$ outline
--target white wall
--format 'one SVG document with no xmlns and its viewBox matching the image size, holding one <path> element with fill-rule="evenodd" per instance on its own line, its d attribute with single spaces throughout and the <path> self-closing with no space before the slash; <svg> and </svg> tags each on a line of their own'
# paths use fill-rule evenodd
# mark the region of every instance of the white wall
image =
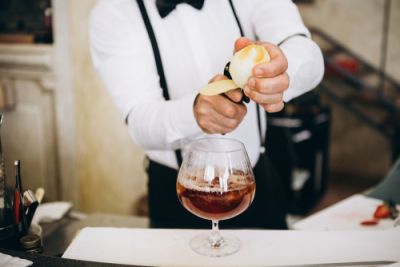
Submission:
<svg viewBox="0 0 400 267">
<path fill-rule="evenodd" d="M 93 68 L 89 52 L 88 33 L 88 19 L 90 11 L 96 1 L 91 0 L 83 1 L 69 1 L 71 56 L 73 71 L 73 78 L 75 94 L 77 131 L 78 174 L 79 178 L 80 201 L 79 208 L 85 211 L 107 212 L 125 214 L 132 214 L 137 199 L 145 193 L 145 186 L 146 178 L 143 167 L 144 152 L 131 141 L 122 117 L 104 88 Z"/>
<path fill-rule="evenodd" d="M 307 25 L 318 28 L 325 32 L 349 48 L 364 59 L 376 66 L 380 67 L 384 0 L 317 0 L 311 5 L 299 5 L 304 20 Z M 330 168 L 332 172 L 346 176 L 357 176 L 377 180 L 383 177 L 391 163 L 391 156 L 390 143 L 378 133 L 359 121 L 345 109 L 324 98 L 325 103 L 332 107 L 333 116 L 331 138 Z M 400 1 L 392 0 L 387 64 L 387 72 L 400 83 L 400 50 L 398 45 L 400 41 L 400 32 L 397 27 L 400 23 Z"/>
</svg>

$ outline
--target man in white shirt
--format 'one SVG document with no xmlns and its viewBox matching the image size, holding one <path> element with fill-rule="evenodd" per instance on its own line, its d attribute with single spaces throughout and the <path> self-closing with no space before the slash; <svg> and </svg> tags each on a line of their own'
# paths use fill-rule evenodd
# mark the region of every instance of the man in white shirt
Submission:
<svg viewBox="0 0 400 267">
<path fill-rule="evenodd" d="M 176 150 L 181 149 L 193 140 L 212 134 L 221 134 L 225 137 L 240 140 L 246 147 L 256 176 L 257 188 L 256 197 L 251 207 L 245 213 L 230 221 L 235 226 L 273 228 L 285 228 L 285 188 L 270 168 L 268 161 L 263 160 L 266 125 L 266 112 L 280 111 L 286 102 L 314 88 L 321 80 L 323 73 L 323 61 L 319 47 L 309 38 L 310 34 L 303 24 L 296 6 L 289 0 L 190 0 L 186 1 L 148 0 L 100 0 L 93 10 L 90 23 L 91 48 L 93 61 L 107 89 L 124 116 L 130 134 L 135 142 L 143 148 L 150 160 L 149 172 L 149 213 L 153 226 L 168 227 L 197 227 L 202 221 L 185 211 L 176 197 L 175 183 L 178 164 Z M 223 67 L 231 59 L 232 53 L 253 42 L 257 40 L 267 48 L 272 59 L 269 63 L 256 66 L 243 92 L 252 100 L 248 103 L 242 103 L 242 90 L 233 91 L 227 94 L 209 97 L 198 95 L 198 91 L 211 80 L 226 79 L 221 74 Z"/>
</svg>

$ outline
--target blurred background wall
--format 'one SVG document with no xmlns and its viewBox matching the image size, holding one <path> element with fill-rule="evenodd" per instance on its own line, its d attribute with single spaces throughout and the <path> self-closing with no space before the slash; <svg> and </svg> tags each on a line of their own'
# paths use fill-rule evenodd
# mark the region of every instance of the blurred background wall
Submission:
<svg viewBox="0 0 400 267">
<path fill-rule="evenodd" d="M 70 109 L 72 128 L 65 132 L 74 137 L 71 142 L 63 145 L 73 147 L 68 157 L 60 156 L 57 160 L 57 169 L 50 175 L 60 183 L 58 190 L 63 199 L 73 200 L 76 208 L 86 212 L 104 212 L 124 214 L 137 213 L 137 201 L 146 193 L 146 175 L 144 171 L 144 152 L 132 142 L 128 134 L 122 118 L 111 99 L 105 90 L 92 66 L 89 52 L 88 33 L 88 18 L 96 0 L 76 1 L 52 1 L 54 13 L 55 31 L 54 36 L 56 40 L 54 44 L 41 45 L 33 50 L 46 50 L 56 64 L 64 52 L 70 55 L 63 60 L 69 62 L 54 66 L 54 74 L 50 66 L 51 79 L 60 80 L 64 73 L 68 73 L 69 89 L 72 93 L 73 101 L 63 104 Z M 309 4 L 299 4 L 306 25 L 318 27 L 347 46 L 369 62 L 379 66 L 380 56 L 384 0 L 316 0 Z M 351 184 L 353 178 L 369 180 L 368 185 L 373 184 L 381 179 L 390 166 L 390 144 L 378 134 L 358 121 L 344 109 L 324 97 L 324 104 L 332 107 L 333 117 L 330 150 L 330 170 L 334 177 L 345 177 L 345 183 Z M 396 27 L 400 24 L 400 1 L 392 1 L 387 71 L 396 79 L 400 81 L 400 51 L 396 45 L 400 42 L 400 36 Z M 63 132 L 61 111 L 53 119 L 58 126 L 55 139 Z M 67 165 L 74 170 L 68 176 L 63 169 L 63 161 L 73 160 L 75 164 Z M 0 45 L 0 57 L 5 58 L 12 45 Z M 24 157 L 19 154 L 12 151 L 13 147 L 7 147 L 9 157 Z M 57 87 L 54 91 L 56 102 L 63 103 L 62 97 L 57 98 Z M 29 181 L 29 169 L 26 174 L 29 185 L 37 186 L 37 182 Z M 9 80 L 4 67 L 0 71 L 5 80 Z M 57 194 L 49 194 L 51 200 L 57 199 Z M 13 133 L 11 128 L 7 136 L 10 140 Z M 57 21 L 57 14 L 64 19 Z M 56 148 L 54 154 L 63 149 Z M 57 176 L 57 171 L 63 174 Z"/>
<path fill-rule="evenodd" d="M 381 51 L 384 15 L 384 0 L 378 0 L 338 0 L 328 1 L 318 0 L 313 4 L 303 4 L 299 6 L 304 20 L 307 26 L 319 28 L 349 48 L 368 62 L 379 68 L 381 57 Z M 331 138 L 330 168 L 332 172 L 348 177 L 353 175 L 365 179 L 377 180 L 382 177 L 391 163 L 390 154 L 390 144 L 378 133 L 357 120 L 352 114 L 328 100 L 324 100 L 327 105 L 333 106 L 333 116 Z M 395 80 L 400 81 L 400 50 L 398 46 L 400 35 L 396 25 L 400 25 L 400 1 L 391 1 L 390 20 L 386 70 Z"/>
<path fill-rule="evenodd" d="M 93 211 L 132 214 L 135 208 L 135 202 L 145 191 L 144 154 L 130 139 L 122 117 L 106 91 L 102 86 L 93 68 L 89 52 L 88 27 L 89 14 L 96 1 L 69 1 L 69 16 L 71 53 L 73 85 L 76 103 L 75 110 L 77 142 L 78 172 L 80 193 L 79 198 L 79 207 L 84 211 Z"/>
</svg>

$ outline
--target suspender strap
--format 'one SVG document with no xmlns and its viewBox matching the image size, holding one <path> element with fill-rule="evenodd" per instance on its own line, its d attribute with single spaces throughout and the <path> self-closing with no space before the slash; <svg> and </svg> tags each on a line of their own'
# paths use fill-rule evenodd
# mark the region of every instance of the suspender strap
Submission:
<svg viewBox="0 0 400 267">
<path fill-rule="evenodd" d="M 263 147 L 264 147 L 265 143 L 262 133 L 262 128 L 260 114 L 260 108 L 258 104 L 256 104 L 257 119 L 258 127 L 260 142 L 260 146 Z M 244 32 L 242 27 L 240 21 L 233 4 L 232 0 L 228 0 L 230 5 L 236 21 L 240 32 L 240 34 L 243 38 L 244 35 Z"/>
<path fill-rule="evenodd" d="M 240 34 L 243 38 L 244 35 L 244 32 L 241 25 L 240 21 L 238 17 L 232 1 L 233 0 L 229 0 L 229 3 L 231 7 L 233 13 L 239 29 L 240 33 Z"/>
<path fill-rule="evenodd" d="M 147 11 L 144 5 L 143 0 L 137 0 L 138 5 L 144 22 L 148 33 L 149 39 L 150 39 L 153 51 L 154 58 L 156 63 L 157 71 L 159 75 L 160 81 L 160 86 L 163 90 L 163 93 L 164 99 L 168 100 L 170 99 L 167 85 L 164 73 L 164 70 L 161 58 L 157 41 L 154 33 L 153 28 L 149 19 Z"/>
<path fill-rule="evenodd" d="M 300 37 L 298 36 L 308 38 L 307 35 L 306 35 L 302 33 L 296 33 L 298 34 L 293 34 L 287 37 L 283 40 L 277 44 L 277 46 L 281 46 L 284 43 L 290 39 L 294 37 Z"/>
<path fill-rule="evenodd" d="M 160 80 L 160 87 L 162 88 L 163 92 L 163 96 L 165 100 L 170 100 L 170 98 L 163 67 L 159 49 L 155 35 L 146 9 L 144 5 L 143 0 L 137 0 L 138 5 L 150 40 L 151 42 L 154 57 L 156 64 L 157 70 Z M 180 150 L 175 150 L 175 154 L 177 159 L 178 167 L 180 166 L 183 160 L 182 159 L 182 155 Z"/>
</svg>

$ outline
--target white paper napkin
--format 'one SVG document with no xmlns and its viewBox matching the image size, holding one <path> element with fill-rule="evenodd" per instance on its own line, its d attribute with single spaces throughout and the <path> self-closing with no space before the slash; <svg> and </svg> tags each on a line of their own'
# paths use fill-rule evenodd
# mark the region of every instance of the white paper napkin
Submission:
<svg viewBox="0 0 400 267">
<path fill-rule="evenodd" d="M 33 262 L 23 259 L 16 257 L 11 256 L 0 252 L 0 267 L 24 267 L 32 265 Z"/>
<path fill-rule="evenodd" d="M 381 219 L 377 225 L 367 226 L 361 225 L 361 222 L 365 220 L 372 219 L 377 206 L 383 203 L 383 201 L 377 199 L 364 196 L 365 195 L 356 194 L 337 203 L 294 224 L 292 229 L 301 230 L 373 230 L 394 229 L 394 220 L 390 219 Z M 399 210 L 400 206 L 398 206 Z"/>
<path fill-rule="evenodd" d="M 32 220 L 32 223 L 37 224 L 41 222 L 50 222 L 61 219 L 71 208 L 73 203 L 69 202 L 47 202 L 49 203 L 44 203 L 39 205 Z"/>
<path fill-rule="evenodd" d="M 189 242 L 196 234 L 204 233 L 204 230 L 133 229 L 126 228 L 83 228 L 62 256 L 66 258 L 124 264 L 132 264 L 150 266 L 269 266 L 315 264 L 346 262 L 381 261 L 400 261 L 400 231 L 348 231 L 344 232 L 324 231 L 296 231 L 292 230 L 284 231 L 249 230 L 223 230 L 222 234 L 233 234 L 241 240 L 242 246 L 239 252 L 229 256 L 218 258 L 212 258 L 199 255 L 190 249 Z"/>
</svg>

